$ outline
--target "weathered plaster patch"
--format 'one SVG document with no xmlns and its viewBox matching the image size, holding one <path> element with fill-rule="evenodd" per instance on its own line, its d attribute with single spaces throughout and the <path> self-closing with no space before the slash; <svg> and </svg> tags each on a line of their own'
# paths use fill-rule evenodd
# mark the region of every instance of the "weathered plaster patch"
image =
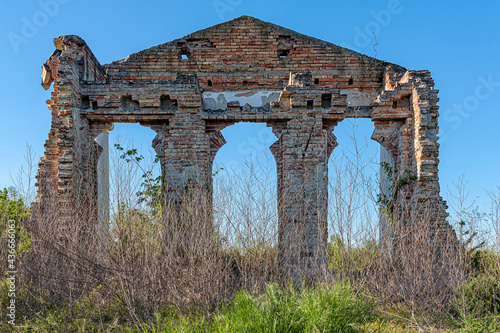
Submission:
<svg viewBox="0 0 500 333">
<path fill-rule="evenodd" d="M 204 92 L 202 96 L 203 98 L 203 108 L 206 110 L 214 110 L 218 109 L 226 111 L 228 102 L 239 102 L 240 106 L 248 104 L 252 107 L 263 107 L 270 102 L 277 101 L 280 95 L 281 91 L 272 91 L 264 90 L 262 91 L 236 91 L 214 92 Z"/>
</svg>

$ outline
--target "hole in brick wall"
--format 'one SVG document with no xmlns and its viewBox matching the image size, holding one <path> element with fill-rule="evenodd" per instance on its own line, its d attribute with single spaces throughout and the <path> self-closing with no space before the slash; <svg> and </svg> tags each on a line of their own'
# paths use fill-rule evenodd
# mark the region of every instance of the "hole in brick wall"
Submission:
<svg viewBox="0 0 500 333">
<path fill-rule="evenodd" d="M 322 108 L 327 109 L 331 108 L 332 104 L 332 94 L 323 94 L 322 97 Z"/>
<path fill-rule="evenodd" d="M 307 104 L 306 109 L 311 110 L 313 109 L 314 105 L 314 101 L 312 100 L 307 100 Z"/>
<path fill-rule="evenodd" d="M 140 109 L 138 101 L 132 100 L 132 96 L 128 95 L 125 95 L 121 97 L 121 107 L 123 111 L 137 111 Z"/>
<path fill-rule="evenodd" d="M 320 81 L 319 78 L 317 78 L 314 80 L 314 84 L 317 85 L 318 85 Z"/>
<path fill-rule="evenodd" d="M 289 56 L 290 52 L 290 50 L 286 50 L 286 49 L 284 50 L 278 50 L 278 54 L 279 58 L 284 59 L 282 58 L 287 58 Z"/>
<path fill-rule="evenodd" d="M 178 104 L 177 100 L 173 99 L 168 95 L 162 95 L 160 98 L 160 109 L 166 111 L 178 110 Z"/>
<path fill-rule="evenodd" d="M 397 101 L 397 107 L 400 108 L 405 108 L 410 106 L 410 95 L 405 95 L 407 96 L 401 96 L 400 100 Z"/>
<path fill-rule="evenodd" d="M 89 109 L 91 107 L 90 102 L 89 96 L 82 96 L 81 99 L 82 100 L 81 104 L 81 108 L 84 109 Z"/>
<path fill-rule="evenodd" d="M 395 108 L 399 107 L 398 106 L 398 102 L 397 101 L 393 101 L 392 107 Z"/>
<path fill-rule="evenodd" d="M 207 83 L 209 87 L 213 87 L 211 86 L 213 85 L 212 80 L 208 80 Z"/>
<path fill-rule="evenodd" d="M 97 110 L 98 108 L 98 106 L 97 101 L 92 101 L 91 105 L 92 103 L 92 110 Z"/>
<path fill-rule="evenodd" d="M 353 85 L 353 80 L 351 77 L 348 82 L 348 85 Z"/>
<path fill-rule="evenodd" d="M 378 83 L 383 83 L 384 78 L 382 76 L 378 78 Z"/>
<path fill-rule="evenodd" d="M 180 53 L 180 57 L 182 60 L 186 60 L 190 59 L 190 53 L 188 49 L 182 48 L 184 49 L 181 49 Z"/>
<path fill-rule="evenodd" d="M 249 82 L 245 80 L 244 79 L 243 84 L 244 86 L 248 86 L 249 84 Z"/>
</svg>

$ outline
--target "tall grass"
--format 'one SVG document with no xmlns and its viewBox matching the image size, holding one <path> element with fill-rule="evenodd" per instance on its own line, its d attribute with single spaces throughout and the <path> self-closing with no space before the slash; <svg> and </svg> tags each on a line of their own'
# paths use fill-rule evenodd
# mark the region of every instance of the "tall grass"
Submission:
<svg viewBox="0 0 500 333">
<path fill-rule="evenodd" d="M 216 317 L 213 325 L 216 332 L 336 332 L 356 332 L 355 327 L 366 323 L 374 319 L 374 303 L 362 295 L 355 296 L 348 282 L 339 282 L 334 284 L 309 288 L 305 288 L 298 292 L 293 286 L 282 287 L 272 284 L 266 286 L 262 293 L 258 294 L 243 292 L 237 295 L 232 305 L 224 309 Z"/>
<path fill-rule="evenodd" d="M 380 246 L 376 235 L 377 223 L 370 214 L 365 225 L 359 221 L 374 207 L 373 186 L 363 176 L 361 160 L 349 164 L 331 188 L 330 200 L 335 210 L 330 210 L 328 256 L 329 271 L 319 279 L 290 286 L 279 265 L 277 220 L 279 213 L 274 194 L 276 181 L 270 176 L 269 165 L 250 165 L 239 178 L 225 178 L 220 174 L 211 200 L 206 188 L 191 188 L 183 194 L 181 203 L 164 203 L 160 214 L 135 196 L 141 189 L 141 182 L 126 181 L 138 170 L 115 155 L 116 162 L 111 187 L 114 198 L 108 233 L 104 235 L 92 227 L 95 205 L 86 211 L 60 205 L 36 215 L 36 227 L 20 218 L 20 223 L 30 230 L 32 237 L 31 247 L 21 258 L 17 314 L 18 331 L 55 332 L 75 331 L 118 332 L 330 332 L 432 330 L 440 329 L 493 332 L 499 330 L 500 266 L 498 228 L 499 194 L 490 191 L 491 215 L 481 216 L 481 223 L 472 215 L 463 212 L 467 205 L 459 202 L 455 209 L 460 219 L 454 226 L 463 226 L 460 256 L 452 256 L 453 248 L 443 248 L 441 259 L 453 268 L 435 267 L 436 254 L 428 250 L 427 214 L 407 212 L 407 222 L 414 226 L 410 234 L 398 234 L 393 250 L 393 260 L 387 260 L 386 250 Z M 68 224 L 60 219 L 58 213 L 65 209 L 75 209 L 85 223 Z M 3 282 L 0 312 L 2 318 L 9 298 L 5 295 L 7 284 Z M 464 197 L 458 188 L 455 193 L 459 199 Z M 13 330 L 3 322 L 0 329 Z M 6 244 L 3 229 L 1 244 Z M 92 200 L 82 197 L 82 204 Z M 443 272 L 452 272 L 444 278 Z M 149 171 L 150 164 L 142 168 Z"/>
</svg>

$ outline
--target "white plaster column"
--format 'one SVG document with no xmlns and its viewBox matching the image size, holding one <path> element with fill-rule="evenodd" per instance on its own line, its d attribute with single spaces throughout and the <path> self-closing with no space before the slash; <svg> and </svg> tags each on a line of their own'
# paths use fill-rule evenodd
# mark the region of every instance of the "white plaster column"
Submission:
<svg viewBox="0 0 500 333">
<path fill-rule="evenodd" d="M 103 149 L 98 161 L 97 168 L 98 198 L 98 227 L 99 244 L 105 243 L 106 245 L 109 231 L 109 221 L 110 217 L 109 202 L 109 134 L 108 130 L 106 130 L 97 136 L 96 141 Z"/>
<path fill-rule="evenodd" d="M 379 216 L 379 246 L 382 257 L 390 258 L 392 251 L 392 240 L 393 232 L 392 227 L 383 211 L 380 211 Z M 382 163 L 388 163 L 392 169 L 394 168 L 392 159 L 390 153 L 380 144 L 380 185 L 380 192 L 387 198 L 391 198 L 391 191 L 392 179 L 389 179 L 384 167 L 382 167 Z"/>
</svg>

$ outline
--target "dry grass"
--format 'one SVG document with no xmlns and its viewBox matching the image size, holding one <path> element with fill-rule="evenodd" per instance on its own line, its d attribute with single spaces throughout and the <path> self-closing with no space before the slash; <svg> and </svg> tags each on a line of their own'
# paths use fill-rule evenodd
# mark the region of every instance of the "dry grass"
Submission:
<svg viewBox="0 0 500 333">
<path fill-rule="evenodd" d="M 133 198 L 137 190 L 129 180 L 136 171 L 128 163 L 115 163 L 113 193 L 122 197 L 113 201 L 112 216 L 107 234 L 101 234 L 95 226 L 97 220 L 95 202 L 82 196 L 82 207 L 85 202 L 95 203 L 87 210 L 55 204 L 48 211 L 38 212 L 35 225 L 29 225 L 32 236 L 32 247 L 24 256 L 20 283 L 19 314 L 34 325 L 58 308 L 65 309 L 57 320 L 74 323 L 88 320 L 97 331 L 110 331 L 125 321 L 141 332 L 153 331 L 159 316 L 192 322 L 195 315 L 210 322 L 242 291 L 258 294 L 273 284 L 282 286 L 291 280 L 279 264 L 278 243 L 278 208 L 275 184 L 269 165 L 250 165 L 238 179 L 220 174 L 214 189 L 191 187 L 186 190 L 180 203 L 165 201 L 159 214 Z M 363 178 L 363 163 L 359 159 L 330 188 L 330 205 L 329 230 L 332 237 L 327 249 L 329 272 L 308 285 L 332 285 L 339 281 L 350 281 L 353 295 L 366 295 L 376 304 L 380 318 L 387 317 L 394 321 L 387 325 L 387 332 L 400 319 L 409 330 L 431 331 L 441 327 L 474 327 L 476 318 L 486 318 L 489 323 L 500 308 L 500 290 L 499 221 L 500 193 L 490 192 L 492 213 L 479 224 L 490 233 L 477 232 L 472 242 L 460 244 L 461 248 L 456 252 L 457 242 L 441 243 L 439 248 L 428 241 L 435 221 L 426 211 L 413 211 L 408 207 L 400 207 L 393 220 L 394 242 L 390 248 L 378 246 L 378 220 L 368 213 L 376 204 L 373 194 L 377 189 Z M 65 209 L 74 209 L 80 217 L 79 223 L 64 221 L 57 214 Z M 357 326 L 361 331 L 371 331 L 375 324 Z M 466 229 L 479 228 L 475 220 L 465 225 Z M 483 248 L 474 247 L 484 240 Z M 44 330 L 51 325 L 43 323 Z"/>
</svg>

